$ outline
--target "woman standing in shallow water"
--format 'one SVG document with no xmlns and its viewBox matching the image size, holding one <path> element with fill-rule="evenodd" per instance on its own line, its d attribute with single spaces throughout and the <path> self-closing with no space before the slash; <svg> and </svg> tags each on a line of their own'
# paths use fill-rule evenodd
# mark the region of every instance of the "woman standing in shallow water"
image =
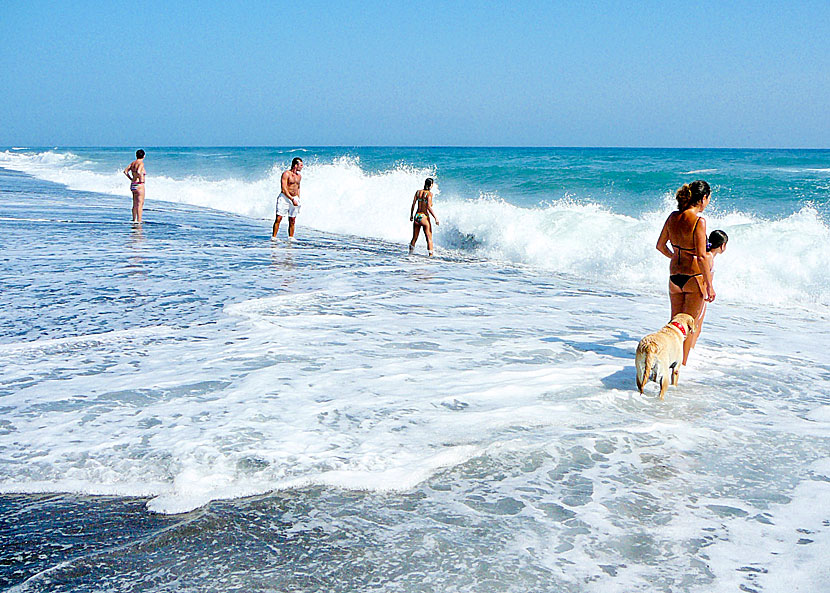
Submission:
<svg viewBox="0 0 830 593">
<path fill-rule="evenodd" d="M 677 211 L 671 213 L 665 221 L 656 245 L 657 250 L 670 259 L 669 293 L 672 317 L 678 313 L 686 313 L 697 319 L 700 315 L 705 303 L 714 301 L 715 295 L 710 267 L 707 263 L 707 236 L 705 219 L 700 215 L 709 204 L 711 193 L 709 184 L 701 179 L 678 188 L 676 195 L 678 206 Z M 689 352 L 700 330 L 696 328 L 684 341 L 683 365 L 687 363 Z"/>
<path fill-rule="evenodd" d="M 132 222 L 137 223 L 142 223 L 143 206 L 145 194 L 145 183 L 146 173 L 144 163 L 145 151 L 141 149 L 136 151 L 136 159 L 123 171 L 130 181 L 130 189 L 132 193 L 133 202 L 132 213 Z"/>
<path fill-rule="evenodd" d="M 412 253 L 418 238 L 421 228 L 423 228 L 427 243 L 429 256 L 434 255 L 434 248 L 430 215 L 435 219 L 435 224 L 439 226 L 439 222 L 432 208 L 432 193 L 430 190 L 433 184 L 433 178 L 426 178 L 424 185 L 424 189 L 416 191 L 410 210 L 410 219 L 413 223 L 413 236 L 409 248 L 409 253 Z M 417 213 L 414 213 L 416 204 L 418 208 Z"/>
</svg>

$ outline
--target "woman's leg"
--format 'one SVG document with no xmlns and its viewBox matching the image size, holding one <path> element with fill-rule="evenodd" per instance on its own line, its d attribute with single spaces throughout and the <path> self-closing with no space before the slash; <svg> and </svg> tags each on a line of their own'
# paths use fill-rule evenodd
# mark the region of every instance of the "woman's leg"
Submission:
<svg viewBox="0 0 830 593">
<path fill-rule="evenodd" d="M 417 222 L 413 222 L 413 236 L 409 246 L 409 252 L 412 253 L 420 233 L 421 224 Z"/>
<path fill-rule="evenodd" d="M 705 300 L 702 309 L 698 317 L 695 318 L 695 331 L 689 336 L 690 348 L 692 350 L 695 346 L 701 331 L 706 311 L 706 304 Z"/>
<path fill-rule="evenodd" d="M 669 281 L 669 294 L 671 306 L 671 314 L 670 318 L 672 318 L 679 313 L 683 311 L 686 295 L 673 282 Z"/>
<path fill-rule="evenodd" d="M 139 210 L 140 190 L 136 189 L 132 191 L 132 222 L 139 222 Z"/>
<path fill-rule="evenodd" d="M 428 250 L 429 256 L 432 256 L 434 252 L 434 246 L 433 242 L 431 225 L 428 221 L 424 225 L 424 231 L 426 238 L 428 246 Z"/>
<path fill-rule="evenodd" d="M 692 292 L 685 293 L 686 295 L 684 306 L 684 310 L 680 311 L 690 315 L 696 320 L 702 315 L 706 302 L 696 283 L 695 284 Z M 691 348 L 694 346 L 700 333 L 700 327 L 696 327 L 694 331 L 689 334 L 684 342 L 683 349 L 683 359 L 682 364 L 686 365 Z"/>
<path fill-rule="evenodd" d="M 137 202 L 134 197 L 134 206 L 136 210 L 136 214 L 134 218 L 135 222 L 141 223 L 142 221 L 144 199 L 145 195 L 145 191 L 144 184 L 141 184 L 137 189 L 135 193 L 138 197 Z"/>
</svg>

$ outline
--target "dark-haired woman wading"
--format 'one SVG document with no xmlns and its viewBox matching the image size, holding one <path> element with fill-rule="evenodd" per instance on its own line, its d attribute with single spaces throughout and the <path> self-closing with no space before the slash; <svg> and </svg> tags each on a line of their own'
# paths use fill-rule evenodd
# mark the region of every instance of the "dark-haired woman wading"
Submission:
<svg viewBox="0 0 830 593">
<path fill-rule="evenodd" d="M 424 185 L 424 189 L 416 191 L 410 210 L 410 219 L 413 223 L 413 236 L 409 248 L 409 253 L 412 254 L 420 232 L 421 228 L 423 228 L 427 243 L 429 256 L 434 255 L 434 248 L 430 215 L 435 219 L 435 224 L 439 226 L 439 222 L 432 208 L 432 200 L 433 196 L 430 190 L 433 184 L 433 178 L 427 178 Z M 414 211 L 417 204 L 417 212 Z"/>
<path fill-rule="evenodd" d="M 676 193 L 678 208 L 667 217 L 657 242 L 656 249 L 670 259 L 669 293 L 672 317 L 678 313 L 686 313 L 698 319 L 706 302 L 714 301 L 716 295 L 713 287 L 711 270 L 707 260 L 707 236 L 705 219 L 700 215 L 710 203 L 711 191 L 708 182 L 700 180 L 682 186 Z M 689 352 L 700 330 L 696 328 L 684 341 L 683 365 L 687 363 Z"/>
<path fill-rule="evenodd" d="M 142 219 L 145 194 L 145 187 L 146 173 L 144 163 L 145 151 L 141 149 L 136 151 L 136 159 L 123 171 L 130 181 L 130 188 L 133 200 L 132 213 L 132 223 L 141 223 Z"/>
</svg>

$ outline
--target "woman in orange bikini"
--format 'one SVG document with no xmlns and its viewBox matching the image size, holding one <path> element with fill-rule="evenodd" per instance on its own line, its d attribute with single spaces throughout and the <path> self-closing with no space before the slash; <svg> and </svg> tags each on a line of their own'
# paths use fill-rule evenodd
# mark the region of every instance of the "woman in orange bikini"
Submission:
<svg viewBox="0 0 830 593">
<path fill-rule="evenodd" d="M 424 185 L 424 189 L 416 191 L 410 210 L 410 219 L 413 223 L 413 236 L 409 248 L 409 254 L 413 252 L 416 243 L 422 226 L 427 242 L 429 256 L 434 255 L 434 248 L 430 215 L 435 219 L 435 224 L 439 226 L 439 222 L 432 208 L 432 193 L 430 190 L 433 184 L 433 178 L 427 178 Z M 418 208 L 415 214 L 415 209 L 416 203 Z"/>
<path fill-rule="evenodd" d="M 700 215 L 709 204 L 711 193 L 709 184 L 701 179 L 680 187 L 676 194 L 678 209 L 670 214 L 664 224 L 657 242 L 656 249 L 670 259 L 669 292 L 672 318 L 678 313 L 687 313 L 697 320 L 706 302 L 714 301 L 716 295 L 713 287 L 711 269 L 707 261 L 707 242 L 706 221 Z M 696 339 L 691 339 L 691 332 L 684 342 L 683 364 L 686 364 L 690 350 Z M 694 335 L 699 334 L 699 328 L 695 329 Z"/>
</svg>

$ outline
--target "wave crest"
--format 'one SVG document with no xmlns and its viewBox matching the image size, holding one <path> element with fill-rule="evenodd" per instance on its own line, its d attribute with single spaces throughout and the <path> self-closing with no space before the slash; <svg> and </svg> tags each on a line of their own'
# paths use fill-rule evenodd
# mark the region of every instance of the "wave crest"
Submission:
<svg viewBox="0 0 830 593">
<path fill-rule="evenodd" d="M 436 177 L 435 208 L 441 224 L 434 229 L 438 248 L 469 251 L 490 259 L 528 265 L 586 279 L 592 285 L 638 291 L 657 290 L 667 286 L 668 262 L 653 248 L 668 209 L 673 207 L 672 195 L 654 196 L 664 210 L 635 218 L 615 213 L 602 205 L 570 197 L 526 209 L 509 203 L 493 192 L 476 196 L 442 195 L 436 169 L 401 164 L 375 173 L 364 169 L 358 157 L 344 156 L 325 162 L 308 161 L 303 172 L 300 224 L 328 232 L 381 239 L 403 244 L 411 238 L 410 207 L 415 190 L 421 188 L 425 177 Z M 830 229 L 816 209 L 808 205 L 784 219 L 764 220 L 751 213 L 707 211 L 707 228 L 725 230 L 730 236 L 727 252 L 716 260 L 716 289 L 721 299 L 762 304 L 830 305 L 830 271 L 823 259 L 830 246 Z M 194 175 L 182 178 L 148 175 L 147 199 L 190 204 L 262 219 L 272 219 L 284 162 L 275 162 L 260 180 L 232 178 L 211 181 Z M 0 166 L 20 170 L 73 189 L 129 196 L 128 186 L 120 170 L 105 174 L 89 171 L 77 155 L 52 151 L 23 153 L 0 151 Z"/>
</svg>

